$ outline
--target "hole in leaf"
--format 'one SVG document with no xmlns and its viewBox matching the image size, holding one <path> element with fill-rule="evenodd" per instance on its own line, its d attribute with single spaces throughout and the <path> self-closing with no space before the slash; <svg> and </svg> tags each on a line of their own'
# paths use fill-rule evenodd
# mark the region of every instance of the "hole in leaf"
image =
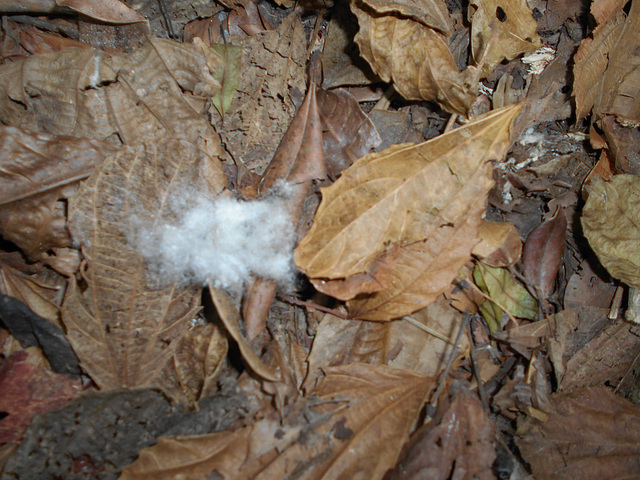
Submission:
<svg viewBox="0 0 640 480">
<path fill-rule="evenodd" d="M 507 16 L 505 11 L 501 8 L 503 7 L 498 6 L 496 9 L 496 17 L 500 22 L 504 22 L 507 20 Z"/>
</svg>

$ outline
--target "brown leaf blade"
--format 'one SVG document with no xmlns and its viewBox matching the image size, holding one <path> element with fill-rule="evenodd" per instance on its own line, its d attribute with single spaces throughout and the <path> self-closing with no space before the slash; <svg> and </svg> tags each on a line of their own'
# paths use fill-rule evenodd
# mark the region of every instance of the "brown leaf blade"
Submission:
<svg viewBox="0 0 640 480">
<path fill-rule="evenodd" d="M 637 460 L 640 455 L 640 407 L 617 395 L 607 388 L 582 388 L 566 393 L 551 395 L 552 410 L 547 421 L 542 423 L 532 420 L 518 425 L 517 443 L 524 457 L 531 465 L 535 477 L 556 480 L 571 478 L 578 478 L 588 480 L 637 478 L 640 474 L 640 467 Z"/>
<path fill-rule="evenodd" d="M 86 289 L 73 282 L 63 304 L 62 314 L 69 339 L 83 366 L 102 389 L 151 385 L 162 370 L 199 307 L 199 289 L 187 286 L 160 285 L 155 288 L 148 287 L 144 258 L 134 250 L 129 241 L 131 218 L 138 215 L 142 218 L 159 218 L 168 221 L 175 219 L 178 213 L 168 200 L 191 183 L 196 186 L 202 181 L 199 177 L 208 159 L 192 145 L 176 140 L 168 140 L 146 150 L 126 150 L 108 160 L 89 178 L 73 201 L 70 226 L 74 236 L 80 243 L 87 263 L 83 273 Z M 211 190 L 222 189 L 222 185 L 211 185 Z"/>
<path fill-rule="evenodd" d="M 466 116 L 475 100 L 478 81 L 475 67 L 469 67 L 463 72 L 459 72 L 445 38 L 434 30 L 411 18 L 401 18 L 393 14 L 373 15 L 357 1 L 351 1 L 351 8 L 358 18 L 360 29 L 355 38 L 361 53 L 375 72 L 386 82 L 393 81 L 395 89 L 407 100 L 434 100 L 441 104 L 446 110 Z"/>
<path fill-rule="evenodd" d="M 451 34 L 453 30 L 452 21 L 445 2 L 441 0 L 364 0 L 363 3 L 378 13 L 385 14 L 395 13 L 403 16 L 412 18 L 422 23 L 427 26 L 446 34 Z"/>
</svg>

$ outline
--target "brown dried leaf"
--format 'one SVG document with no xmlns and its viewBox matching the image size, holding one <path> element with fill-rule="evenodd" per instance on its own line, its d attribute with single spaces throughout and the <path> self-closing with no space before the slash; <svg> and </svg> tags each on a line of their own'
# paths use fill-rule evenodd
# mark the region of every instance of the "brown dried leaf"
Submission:
<svg viewBox="0 0 640 480">
<path fill-rule="evenodd" d="M 423 479 L 442 480 L 452 478 L 464 480 L 495 478 L 491 467 L 495 458 L 495 442 L 496 430 L 495 425 L 487 416 L 478 398 L 465 389 L 455 391 L 451 400 L 440 406 L 440 410 L 435 419 L 419 428 L 413 435 L 398 464 L 384 480 L 419 480 Z"/>
<path fill-rule="evenodd" d="M 584 388 L 549 396 L 553 407 L 546 422 L 542 423 L 532 419 L 528 419 L 518 425 L 517 443 L 523 456 L 531 466 L 535 477 L 552 480 L 577 479 L 590 480 L 615 479 L 620 480 L 640 477 L 640 467 L 637 460 L 640 455 L 640 408 L 621 397 L 617 396 L 607 388 Z"/>
<path fill-rule="evenodd" d="M 453 31 L 453 23 L 448 11 L 447 4 L 441 0 L 361 0 L 363 4 L 379 14 L 395 14 L 402 17 L 407 17 L 420 22 L 426 26 L 439 31 L 446 35 L 450 35 Z"/>
<path fill-rule="evenodd" d="M 480 228 L 479 234 L 481 241 L 472 249 L 472 254 L 487 264 L 494 267 L 504 267 L 514 265 L 520 258 L 522 251 L 522 242 L 515 226 L 509 222 L 500 222 L 484 220 Z"/>
<path fill-rule="evenodd" d="M 537 32 L 537 23 L 525 0 L 473 0 L 469 3 L 476 9 L 470 16 L 471 24 L 471 42 L 473 58 L 477 65 L 482 65 L 482 77 L 488 77 L 495 67 L 504 59 L 511 60 L 523 53 L 534 51 L 541 46 L 541 40 Z"/>
<path fill-rule="evenodd" d="M 14 13 L 19 12 L 31 14 L 37 13 L 60 14 L 71 12 L 78 13 L 101 22 L 117 24 L 125 24 L 141 22 L 146 22 L 146 18 L 142 16 L 118 0 L 102 0 L 98 1 L 90 0 L 5 0 L 0 5 L 0 12 L 9 12 Z"/>
<path fill-rule="evenodd" d="M 477 235 L 487 193 L 492 186 L 489 159 L 501 157 L 509 146 L 512 124 L 520 108 L 516 106 L 496 112 L 423 144 L 394 146 L 378 154 L 366 155 L 344 172 L 337 182 L 323 190 L 323 200 L 316 214 L 312 228 L 298 246 L 295 253 L 296 265 L 322 290 L 322 281 L 347 278 L 360 273 L 371 273 L 372 266 L 392 245 L 399 244 L 400 250 L 395 264 L 394 276 L 382 292 L 355 301 L 349 307 L 366 319 L 387 319 L 413 312 L 427 305 L 447 287 L 470 257 L 471 248 L 478 242 Z"/>
<path fill-rule="evenodd" d="M 614 175 L 608 183 L 596 176 L 586 188 L 588 198 L 583 210 L 581 221 L 584 233 L 601 263 L 612 276 L 636 288 L 640 288 L 640 249 L 638 245 L 640 237 L 640 177 L 629 175 Z"/>
<path fill-rule="evenodd" d="M 250 37 L 240 38 L 231 38 L 231 44 L 243 47 L 243 62 L 242 73 L 236 95 L 224 118 L 224 123 L 215 109 L 211 111 L 213 124 L 221 133 L 228 149 L 236 161 L 241 161 L 249 168 L 261 173 L 276 150 L 280 141 L 295 113 L 295 108 L 289 92 L 294 87 L 301 91 L 305 91 L 304 65 L 306 60 L 306 43 L 302 24 L 297 14 L 293 13 L 283 21 L 276 30 L 262 32 Z"/>
<path fill-rule="evenodd" d="M 72 200 L 70 225 L 73 235 L 80 243 L 87 263 L 83 272 L 85 288 L 73 281 L 65 298 L 62 315 L 69 339 L 86 371 L 101 388 L 138 387 L 152 385 L 172 355 L 178 343 L 188 328 L 188 324 L 199 308 L 199 289 L 194 287 L 179 287 L 170 284 L 150 286 L 143 257 L 135 251 L 128 241 L 130 230 L 129 222 L 132 217 L 153 218 L 168 222 L 177 221 L 181 208 L 167 201 L 187 188 L 204 184 L 202 176 L 210 161 L 193 145 L 177 140 L 167 140 L 146 149 L 127 149 L 106 161 L 83 185 L 77 196 Z M 219 164 L 214 165 L 219 171 L 218 183 L 212 183 L 204 187 L 215 193 L 226 185 Z"/>
<path fill-rule="evenodd" d="M 328 91 L 320 89 L 317 94 L 319 111 L 323 132 L 323 147 L 328 174 L 333 179 L 337 178 L 341 171 L 350 166 L 353 162 L 379 145 L 382 141 L 376 127 L 368 116 L 361 109 L 356 99 L 345 90 L 341 89 Z"/>
<path fill-rule="evenodd" d="M 544 298 L 548 298 L 554 289 L 554 285 L 563 257 L 567 227 L 567 222 L 563 208 L 558 208 L 552 217 L 541 224 L 530 233 L 524 246 L 522 261 L 522 268 L 524 276 L 530 284 L 539 288 Z"/>
<path fill-rule="evenodd" d="M 345 320 L 330 314 L 325 315 L 318 327 L 308 359 L 308 373 L 305 383 L 305 390 L 309 391 L 326 367 L 354 363 L 381 364 L 430 376 L 434 376 L 438 374 L 443 364 L 450 356 L 453 342 L 461 323 L 460 314 L 449 306 L 441 296 L 436 302 L 408 317 L 392 322 L 372 322 L 357 320 Z M 465 336 L 459 346 L 459 352 L 465 352 L 469 345 Z"/>
<path fill-rule="evenodd" d="M 471 105 L 475 102 L 478 83 L 477 70 L 473 67 L 469 67 L 463 72 L 459 72 L 445 38 L 434 30 L 415 20 L 390 14 L 373 14 L 363 5 L 356 0 L 352 0 L 351 8 L 358 18 L 360 29 L 355 39 L 363 56 L 384 82 L 393 81 L 395 89 L 407 100 L 435 100 L 446 110 L 467 116 Z"/>
<path fill-rule="evenodd" d="M 221 150 L 219 138 L 207 119 L 192 107 L 184 90 L 202 98 L 212 95 L 220 86 L 210 73 L 220 62 L 219 56 L 207 49 L 155 37 L 130 54 L 115 54 L 110 56 L 92 47 L 66 49 L 60 52 L 29 56 L 23 60 L 0 66 L 0 119 L 6 124 L 36 131 L 104 140 L 116 134 L 127 144 L 158 141 L 163 137 L 172 136 L 197 144 L 206 154 L 217 155 Z"/>
<path fill-rule="evenodd" d="M 574 57 L 574 94 L 576 98 L 576 115 L 578 120 L 584 117 L 592 110 L 597 117 L 607 114 L 615 115 L 629 122 L 636 124 L 640 121 L 640 97 L 637 93 L 640 82 L 640 71 L 638 64 L 640 38 L 637 34 L 640 28 L 640 5 L 633 1 L 628 16 L 622 10 L 618 10 L 614 18 L 596 28 L 593 32 L 593 38 L 584 39 Z"/>
<path fill-rule="evenodd" d="M 412 373 L 380 366 L 354 364 L 349 366 L 328 368 L 326 377 L 314 392 L 317 402 L 309 403 L 311 422 L 307 423 L 301 417 L 289 419 L 282 424 L 267 418 L 239 430 L 210 435 L 161 439 L 156 446 L 143 450 L 136 462 L 124 468 L 119 480 L 128 480 L 152 478 L 159 480 L 177 480 L 181 478 L 204 480 L 213 476 L 238 479 L 279 479 L 296 477 L 308 480 L 343 478 L 378 480 L 396 462 L 399 452 L 416 420 L 420 409 L 431 385 L 431 379 Z"/>
</svg>

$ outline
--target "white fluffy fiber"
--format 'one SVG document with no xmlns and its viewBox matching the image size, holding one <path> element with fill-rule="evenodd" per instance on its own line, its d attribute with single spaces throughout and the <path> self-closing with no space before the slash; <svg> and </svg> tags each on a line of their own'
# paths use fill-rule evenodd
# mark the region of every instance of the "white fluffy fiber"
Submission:
<svg viewBox="0 0 640 480">
<path fill-rule="evenodd" d="M 292 256 L 294 244 L 294 231 L 283 197 L 271 197 L 249 201 L 243 201 L 232 198 L 222 198 L 211 200 L 199 200 L 196 205 L 183 211 L 182 219 L 177 224 L 137 225 L 133 237 L 136 248 L 148 261 L 153 275 L 161 283 L 168 281 L 194 281 L 203 284 L 210 281 L 215 287 L 237 289 L 249 281 L 252 275 L 273 280 L 282 285 L 290 285 L 293 281 L 294 273 Z"/>
</svg>

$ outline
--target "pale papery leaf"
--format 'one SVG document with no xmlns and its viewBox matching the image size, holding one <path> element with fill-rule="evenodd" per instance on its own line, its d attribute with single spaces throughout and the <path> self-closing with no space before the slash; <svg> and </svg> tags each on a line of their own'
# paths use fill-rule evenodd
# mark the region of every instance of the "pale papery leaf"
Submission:
<svg viewBox="0 0 640 480">
<path fill-rule="evenodd" d="M 636 288 L 640 288 L 640 208 L 640 177 L 632 175 L 614 175 L 608 183 L 600 177 L 595 177 L 586 188 L 588 196 L 581 219 L 584 234 L 587 238 L 591 247 L 602 264 L 612 276 Z"/>
<path fill-rule="evenodd" d="M 0 5 L 0 12 L 10 12 L 14 13 L 18 12 L 36 14 L 48 13 L 49 14 L 67 14 L 70 12 L 81 14 L 88 17 L 105 23 L 122 24 L 145 22 L 146 18 L 141 15 L 118 0 L 102 0 L 98 2 L 90 0 L 7 0 Z"/>
<path fill-rule="evenodd" d="M 404 17 L 409 17 L 422 23 L 426 26 L 437 30 L 446 35 L 450 35 L 453 31 L 452 19 L 448 11 L 447 4 L 442 0 L 361 0 L 364 5 L 381 14 L 398 14 Z"/>
<path fill-rule="evenodd" d="M 441 34 L 419 22 L 409 18 L 400 18 L 392 14 L 374 16 L 358 2 L 351 1 L 351 8 L 358 18 L 360 28 L 355 40 L 359 47 L 361 56 L 364 57 L 381 79 L 387 82 L 393 81 L 394 87 L 407 100 L 435 100 L 446 110 L 466 116 L 475 100 L 478 86 L 477 71 L 475 67 L 469 67 L 460 73 L 445 39 Z"/>
<path fill-rule="evenodd" d="M 161 480 L 176 480 L 187 477 L 191 480 L 204 480 L 214 475 L 237 479 L 266 479 L 298 477 L 305 480 L 347 478 L 361 480 L 379 480 L 394 465 L 432 385 L 432 379 L 413 373 L 381 366 L 353 364 L 347 366 L 326 368 L 326 376 L 313 393 L 315 400 L 307 402 L 308 416 L 287 419 L 282 423 L 266 418 L 241 429 L 210 435 L 161 439 L 157 445 L 141 452 L 138 460 L 124 469 L 118 480 L 132 480 L 152 477 Z"/>
<path fill-rule="evenodd" d="M 139 387 L 152 385 L 172 355 L 199 307 L 199 288 L 152 281 L 143 256 L 137 252 L 132 244 L 131 222 L 136 218 L 177 223 L 182 207 L 171 200 L 187 188 L 193 188 L 204 183 L 202 176 L 211 162 L 219 171 L 218 182 L 202 186 L 213 194 L 220 191 L 226 183 L 219 164 L 203 155 L 195 146 L 179 140 L 168 140 L 144 149 L 127 149 L 106 161 L 83 185 L 80 192 L 72 201 L 70 227 L 75 239 L 80 243 L 87 264 L 82 273 L 85 287 L 73 281 L 63 304 L 62 316 L 69 339 L 86 371 L 101 388 Z"/>
<path fill-rule="evenodd" d="M 500 222 L 484 220 L 480 228 L 479 235 L 481 239 L 480 243 L 475 246 L 472 252 L 472 254 L 487 264 L 496 267 L 504 267 L 514 265 L 520 258 L 522 251 L 522 242 L 515 225 L 509 222 Z"/>
<path fill-rule="evenodd" d="M 521 54 L 534 51 L 541 46 L 541 39 L 537 32 L 537 23 L 526 0 L 473 0 L 469 3 L 475 7 L 470 15 L 471 25 L 471 42 L 473 58 L 478 65 L 482 65 L 482 77 L 488 77 L 495 67 L 504 59 L 511 60 Z"/>
</svg>

